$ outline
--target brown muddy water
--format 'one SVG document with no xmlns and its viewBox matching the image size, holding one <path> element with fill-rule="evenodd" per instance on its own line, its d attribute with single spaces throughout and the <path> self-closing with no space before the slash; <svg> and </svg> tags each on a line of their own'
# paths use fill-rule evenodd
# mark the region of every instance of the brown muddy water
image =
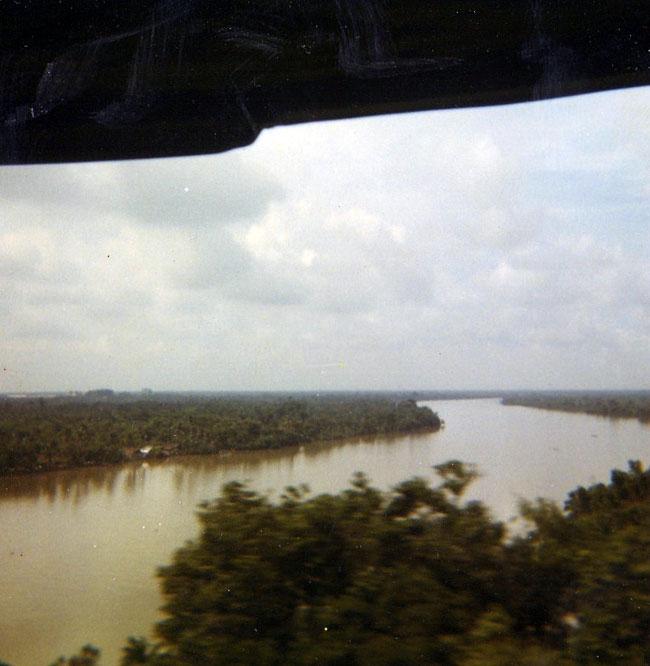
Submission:
<svg viewBox="0 0 650 666">
<path fill-rule="evenodd" d="M 102 665 L 113 666 L 128 635 L 149 635 L 161 601 L 155 574 L 157 566 L 167 563 L 176 548 L 198 533 L 194 513 L 198 502 L 216 497 L 225 481 L 246 479 L 257 489 L 273 493 L 290 484 L 308 483 L 314 492 L 335 492 L 345 487 L 355 470 L 365 471 L 375 486 L 386 488 L 414 475 L 436 478 L 431 466 L 453 458 L 478 464 L 483 476 L 475 483 L 468 496 L 485 501 L 498 519 L 507 520 L 516 513 L 519 498 L 547 497 L 561 501 L 574 486 L 607 480 L 612 467 L 626 467 L 628 458 L 650 463 L 650 428 L 632 420 L 615 421 L 593 416 L 503 406 L 493 400 L 427 402 L 446 422 L 446 428 L 437 433 L 323 444 L 297 449 L 177 458 L 170 460 L 0 478 L 0 660 L 15 666 L 46 666 L 61 654 L 69 655 L 89 641 L 103 650 Z"/>
</svg>

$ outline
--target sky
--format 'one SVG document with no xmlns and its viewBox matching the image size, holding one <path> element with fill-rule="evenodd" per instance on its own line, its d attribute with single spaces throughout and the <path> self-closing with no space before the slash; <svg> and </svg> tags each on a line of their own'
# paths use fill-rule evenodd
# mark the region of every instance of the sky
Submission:
<svg viewBox="0 0 650 666">
<path fill-rule="evenodd" d="M 120 390 L 288 390 L 554 388 L 561 389 L 650 388 L 650 87 L 519 105 L 404 114 L 266 129 L 252 146 L 219 155 L 196 158 L 0 168 L 0 392 L 79 390 L 107 387 Z"/>
</svg>

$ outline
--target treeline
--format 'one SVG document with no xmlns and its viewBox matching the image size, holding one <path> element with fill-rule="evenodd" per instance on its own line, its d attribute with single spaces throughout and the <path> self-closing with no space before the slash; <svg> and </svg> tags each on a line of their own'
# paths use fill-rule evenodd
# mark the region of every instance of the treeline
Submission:
<svg viewBox="0 0 650 666">
<path fill-rule="evenodd" d="M 139 456 L 142 448 L 151 457 L 250 449 L 271 449 L 333 439 L 436 429 L 440 427 L 439 417 L 427 407 L 418 407 L 415 402 L 371 399 L 311 399 L 198 399 L 167 402 L 150 399 L 135 401 L 52 399 L 0 401 L 0 473 L 17 472 L 120 462 Z"/>
<path fill-rule="evenodd" d="M 530 531 L 512 539 L 480 502 L 461 503 L 463 493 L 476 474 L 472 468 L 453 460 L 437 467 L 442 482 L 434 487 L 420 479 L 407 480 L 387 493 L 372 488 L 361 474 L 355 478 L 351 488 L 339 494 L 310 497 L 304 488 L 288 488 L 278 505 L 238 483 L 227 484 L 220 499 L 203 507 L 199 515 L 202 529 L 199 539 L 178 550 L 171 564 L 158 571 L 165 597 L 164 619 L 156 625 L 157 644 L 130 637 L 123 649 L 122 666 L 242 665 L 401 666 L 421 664 L 444 666 L 574 666 L 599 663 L 633 666 L 650 664 L 650 474 L 634 461 L 627 472 L 613 471 L 610 483 L 574 490 L 563 509 L 543 499 L 521 506 Z"/>
<path fill-rule="evenodd" d="M 647 391 L 642 393 L 612 394 L 528 394 L 507 396 L 502 399 L 502 405 L 514 405 L 603 416 L 613 418 L 635 418 L 643 422 L 650 422 L 650 395 Z"/>
</svg>

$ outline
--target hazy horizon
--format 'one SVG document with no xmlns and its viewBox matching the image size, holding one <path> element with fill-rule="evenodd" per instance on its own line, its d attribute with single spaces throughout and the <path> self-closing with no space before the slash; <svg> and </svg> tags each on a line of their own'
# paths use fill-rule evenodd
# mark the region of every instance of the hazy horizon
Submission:
<svg viewBox="0 0 650 666">
<path fill-rule="evenodd" d="M 650 388 L 600 388 L 596 389 L 584 388 L 541 388 L 530 387 L 484 388 L 480 389 L 463 387 L 451 389 L 443 388 L 383 388 L 307 389 L 258 389 L 254 388 L 246 389 L 213 389 L 191 388 L 185 389 L 145 387 L 137 389 L 126 389 L 107 386 L 98 386 L 87 389 L 57 389 L 21 391 L 0 391 L 0 395 L 77 395 L 81 396 L 89 393 L 108 390 L 116 394 L 146 395 L 151 394 L 183 394 L 202 395 L 211 394 L 220 395 L 249 394 L 286 394 L 290 395 L 301 394 L 333 394 L 337 393 L 356 394 L 407 394 L 411 393 L 422 394 L 466 395 L 471 394 L 503 394 L 526 393 L 565 393 L 588 394 L 592 393 L 613 394 L 650 394 Z M 440 401 L 445 398 L 435 398 Z"/>
<path fill-rule="evenodd" d="M 263 132 L 255 145 L 221 155 L 165 160 L 0 168 L 0 393 L 85 390 L 107 387 L 117 390 L 325 391 L 336 390 L 494 390 L 495 385 L 536 390 L 648 390 L 650 381 L 650 88 L 646 87 L 520 105 L 394 115 L 277 128 Z"/>
</svg>

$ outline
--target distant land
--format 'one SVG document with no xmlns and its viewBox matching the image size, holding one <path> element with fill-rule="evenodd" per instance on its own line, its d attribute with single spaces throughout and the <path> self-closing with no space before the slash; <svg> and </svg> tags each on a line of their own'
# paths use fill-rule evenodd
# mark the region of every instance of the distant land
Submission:
<svg viewBox="0 0 650 666">
<path fill-rule="evenodd" d="M 556 398 L 586 398 L 599 399 L 634 398 L 650 400 L 650 389 L 572 389 L 568 390 L 544 389 L 491 389 L 487 390 L 467 389 L 442 390 L 436 389 L 408 390 L 298 390 L 294 391 L 240 390 L 224 391 L 202 390 L 182 391 L 164 390 L 160 391 L 147 388 L 137 391 L 121 391 L 108 388 L 99 388 L 86 391 L 46 391 L 24 392 L 0 392 L 0 399 L 71 399 L 77 401 L 111 401 L 122 402 L 148 400 L 168 402 L 180 402 L 188 400 L 223 398 L 252 399 L 257 400 L 285 398 L 295 399 L 316 397 L 325 398 L 372 398 L 426 401 L 480 399 L 503 399 L 505 404 L 518 404 L 513 401 L 533 399 Z"/>
<path fill-rule="evenodd" d="M 236 450 L 262 450 L 305 445 L 319 441 L 436 430 L 441 427 L 441 420 L 429 407 L 418 405 L 415 399 L 395 399 L 377 395 L 333 394 L 322 395 L 179 393 L 115 393 L 109 389 L 99 389 L 79 395 L 30 396 L 25 398 L 0 400 L 0 473 L 28 472 L 124 462 L 138 458 L 217 453 Z"/>
<path fill-rule="evenodd" d="M 634 418 L 644 422 L 650 422 L 650 391 L 612 391 L 608 392 L 539 392 L 533 393 L 523 392 L 518 394 L 506 395 L 501 399 L 504 405 L 529 407 L 548 410 L 581 413 L 612 418 Z"/>
</svg>

